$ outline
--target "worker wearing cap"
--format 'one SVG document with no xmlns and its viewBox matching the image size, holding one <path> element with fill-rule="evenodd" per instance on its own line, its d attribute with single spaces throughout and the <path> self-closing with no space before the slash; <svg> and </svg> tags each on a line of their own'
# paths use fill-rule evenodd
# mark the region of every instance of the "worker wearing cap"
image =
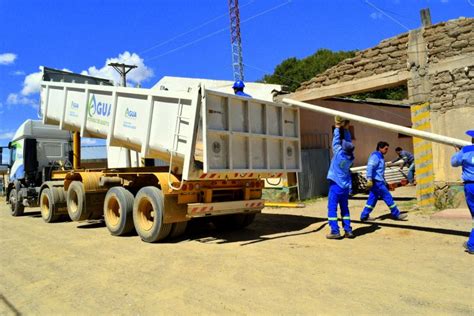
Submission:
<svg viewBox="0 0 474 316">
<path fill-rule="evenodd" d="M 469 254 L 474 254 L 474 130 L 470 130 L 465 133 L 471 137 L 471 141 L 473 145 L 465 146 L 459 151 L 452 156 L 451 161 L 451 166 L 456 167 L 462 166 L 462 179 L 464 183 L 464 190 L 467 204 L 473 219 L 473 227 L 470 234 L 468 241 L 464 243 L 464 247 Z"/>
<path fill-rule="evenodd" d="M 377 144 L 376 151 L 369 156 L 366 175 L 367 179 L 367 188 L 370 189 L 369 196 L 366 205 L 361 214 L 360 220 L 364 222 L 370 219 L 369 215 L 372 211 L 377 203 L 378 199 L 383 199 L 389 208 L 393 219 L 398 220 L 403 220 L 407 218 L 407 214 L 401 214 L 392 196 L 387 188 L 384 176 L 385 166 L 384 156 L 388 151 L 389 145 L 386 141 L 381 141 Z"/>
<path fill-rule="evenodd" d="M 339 205 L 341 212 L 343 226 L 345 233 L 344 237 L 353 238 L 355 237 L 350 224 L 350 214 L 348 204 L 348 200 L 352 185 L 350 169 L 353 163 L 354 157 L 353 153 L 354 147 L 351 141 L 350 133 L 347 129 L 349 125 L 349 121 L 343 119 L 337 116 L 335 119 L 336 127 L 334 130 L 334 134 L 332 143 L 333 155 L 327 177 L 329 181 L 328 212 L 328 221 L 330 228 L 330 233 L 326 237 L 329 239 L 339 239 L 343 238 L 340 233 L 339 228 L 337 214 L 337 206 Z"/>
<path fill-rule="evenodd" d="M 398 157 L 390 162 L 394 163 L 400 160 L 403 160 L 403 165 L 399 168 L 401 169 L 405 166 L 409 167 L 408 168 L 408 172 L 407 177 L 409 184 L 413 184 L 414 180 L 415 164 L 414 159 L 414 155 L 411 153 L 407 151 L 402 149 L 401 147 L 397 147 L 395 150 L 398 156 Z"/>
<path fill-rule="evenodd" d="M 251 96 L 247 94 L 243 91 L 245 86 L 244 82 L 242 80 L 239 80 L 235 81 L 232 87 L 234 90 L 235 95 L 251 98 Z"/>
</svg>

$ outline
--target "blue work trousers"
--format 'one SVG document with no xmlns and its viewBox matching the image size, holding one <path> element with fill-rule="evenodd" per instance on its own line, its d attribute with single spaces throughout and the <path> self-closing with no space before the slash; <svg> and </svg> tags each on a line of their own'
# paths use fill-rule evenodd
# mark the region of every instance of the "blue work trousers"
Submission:
<svg viewBox="0 0 474 316">
<path fill-rule="evenodd" d="M 467 204 L 471 214 L 471 216 L 473 220 L 473 225 L 467 244 L 470 251 L 474 251 L 474 183 L 465 183 L 464 188 L 466 199 Z"/>
<path fill-rule="evenodd" d="M 331 229 L 331 234 L 336 234 L 340 233 L 339 231 L 337 209 L 338 203 L 340 207 L 344 231 L 348 232 L 352 232 L 352 228 L 350 224 L 350 216 L 348 204 L 349 192 L 349 188 L 345 189 L 342 188 L 332 181 L 329 181 L 330 183 L 328 201 L 328 222 Z"/>
<path fill-rule="evenodd" d="M 407 178 L 408 182 L 412 184 L 414 181 L 415 168 L 415 164 L 413 161 L 412 165 L 411 163 L 408 169 Z"/>
<path fill-rule="evenodd" d="M 377 181 L 373 180 L 373 186 L 370 190 L 368 199 L 361 215 L 361 220 L 368 219 L 369 215 L 373 210 L 376 204 L 379 199 L 383 199 L 387 206 L 389 207 L 392 217 L 397 218 L 400 214 L 400 212 L 388 189 L 383 181 Z"/>
</svg>

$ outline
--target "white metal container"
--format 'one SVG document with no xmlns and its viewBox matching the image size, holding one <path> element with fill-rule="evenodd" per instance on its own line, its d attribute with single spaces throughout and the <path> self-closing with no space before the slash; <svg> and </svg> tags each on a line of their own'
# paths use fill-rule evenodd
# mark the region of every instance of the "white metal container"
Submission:
<svg viewBox="0 0 474 316">
<path fill-rule="evenodd" d="M 81 132 L 81 136 L 107 139 L 108 145 L 125 147 L 140 152 L 143 157 L 171 160 L 170 166 L 173 172 L 182 173 L 185 180 L 214 178 L 219 179 L 269 177 L 277 177 L 284 172 L 299 172 L 301 167 L 299 113 L 299 108 L 279 103 L 243 97 L 205 89 L 198 86 L 185 92 L 105 86 L 43 81 L 41 85 L 41 109 L 44 123 L 59 125 L 61 129 Z"/>
</svg>

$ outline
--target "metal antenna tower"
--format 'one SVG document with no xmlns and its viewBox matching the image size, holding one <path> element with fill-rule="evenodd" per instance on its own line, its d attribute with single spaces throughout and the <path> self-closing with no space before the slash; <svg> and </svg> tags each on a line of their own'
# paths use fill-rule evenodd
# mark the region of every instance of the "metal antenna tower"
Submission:
<svg viewBox="0 0 474 316">
<path fill-rule="evenodd" d="M 240 32 L 240 20 L 238 0 L 228 0 L 229 7 L 230 23 L 231 40 L 232 56 L 233 76 L 235 81 L 240 80 L 244 80 L 243 64 L 242 55 L 241 37 Z"/>
</svg>

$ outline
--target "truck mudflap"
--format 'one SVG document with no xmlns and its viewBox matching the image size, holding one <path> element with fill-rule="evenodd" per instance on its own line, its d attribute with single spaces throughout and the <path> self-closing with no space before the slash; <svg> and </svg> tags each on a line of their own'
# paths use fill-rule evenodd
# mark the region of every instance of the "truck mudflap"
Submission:
<svg viewBox="0 0 474 316">
<path fill-rule="evenodd" d="M 264 199 L 256 199 L 254 200 L 249 200 L 235 201 L 225 202 L 203 203 L 192 203 L 188 204 L 187 212 L 187 216 L 191 218 L 208 216 L 229 214 L 244 213 L 253 213 L 260 212 L 264 207 Z"/>
</svg>

